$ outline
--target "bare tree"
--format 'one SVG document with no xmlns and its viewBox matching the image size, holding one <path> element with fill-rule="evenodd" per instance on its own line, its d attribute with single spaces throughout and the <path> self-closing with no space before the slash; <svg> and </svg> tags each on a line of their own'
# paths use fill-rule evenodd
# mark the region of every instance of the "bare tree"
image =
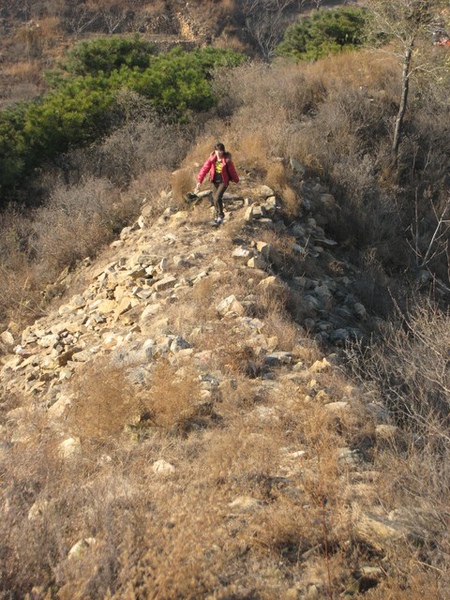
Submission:
<svg viewBox="0 0 450 600">
<path fill-rule="evenodd" d="M 67 28 L 77 36 L 90 29 L 101 17 L 101 13 L 99 8 L 86 2 L 79 3 L 73 0 L 66 3 L 65 8 L 65 18 L 64 18 Z"/>
<path fill-rule="evenodd" d="M 269 61 L 273 54 L 275 47 L 281 42 L 286 28 L 289 23 L 289 9 L 297 8 L 299 10 L 304 4 L 305 0 L 243 0 L 241 3 L 241 9 L 244 15 L 246 28 L 250 35 L 256 43 L 265 61 Z"/>
<path fill-rule="evenodd" d="M 415 255 L 415 264 L 417 272 L 423 277 L 434 282 L 434 285 L 444 292 L 449 293 L 450 270 L 450 191 L 449 189 L 446 196 L 440 204 L 436 206 L 430 199 L 431 209 L 431 213 L 434 223 L 434 227 L 427 236 L 421 229 L 421 220 L 419 216 L 419 200 L 416 192 L 415 215 L 415 223 L 409 229 L 412 239 L 408 242 Z M 447 282 L 443 281 L 437 277 L 432 265 L 435 260 L 443 256 L 447 264 Z"/>
<path fill-rule="evenodd" d="M 129 3 L 125 3 L 118 1 L 103 0 L 95 2 L 95 4 L 98 8 L 100 12 L 107 29 L 108 34 L 114 34 L 123 26 L 132 14 L 132 12 L 129 7 Z"/>
<path fill-rule="evenodd" d="M 405 114 L 407 109 L 411 78 L 414 71 L 423 67 L 422 55 L 420 49 L 420 43 L 425 41 L 425 45 L 430 45 L 431 41 L 430 29 L 432 29 L 433 23 L 438 21 L 441 9 L 444 4 L 444 0 L 366 0 L 365 5 L 373 18 L 372 22 L 373 32 L 378 38 L 383 37 L 402 62 L 401 91 L 398 110 L 395 121 L 392 145 L 393 161 L 397 165 L 399 146 L 403 135 Z"/>
</svg>

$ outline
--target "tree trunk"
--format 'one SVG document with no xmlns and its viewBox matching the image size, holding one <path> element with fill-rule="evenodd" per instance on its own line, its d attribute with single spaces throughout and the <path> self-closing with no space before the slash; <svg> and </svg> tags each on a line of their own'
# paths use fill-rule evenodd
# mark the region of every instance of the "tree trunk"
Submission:
<svg viewBox="0 0 450 600">
<path fill-rule="evenodd" d="M 409 87 L 412 54 L 414 45 L 414 38 L 412 38 L 405 52 L 402 77 L 402 91 L 398 114 L 396 118 L 394 136 L 392 148 L 394 159 L 394 164 L 397 164 L 399 146 L 403 130 L 403 121 L 407 106 Z"/>
</svg>

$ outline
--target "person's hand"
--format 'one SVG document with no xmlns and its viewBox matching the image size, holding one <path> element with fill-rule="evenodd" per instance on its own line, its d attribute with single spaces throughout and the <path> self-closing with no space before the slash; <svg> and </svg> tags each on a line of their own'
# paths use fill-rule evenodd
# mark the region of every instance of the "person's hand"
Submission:
<svg viewBox="0 0 450 600">
<path fill-rule="evenodd" d="M 198 193 L 200 190 L 200 185 L 202 184 L 198 183 L 197 182 L 195 189 L 195 193 Z"/>
</svg>

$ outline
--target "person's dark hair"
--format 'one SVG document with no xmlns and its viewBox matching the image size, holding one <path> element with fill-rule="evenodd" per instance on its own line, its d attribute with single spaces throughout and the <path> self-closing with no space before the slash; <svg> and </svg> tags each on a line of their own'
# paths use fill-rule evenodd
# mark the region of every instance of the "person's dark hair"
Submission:
<svg viewBox="0 0 450 600">
<path fill-rule="evenodd" d="M 214 148 L 214 149 L 220 151 L 225 152 L 225 147 L 223 143 L 217 142 Z"/>
</svg>

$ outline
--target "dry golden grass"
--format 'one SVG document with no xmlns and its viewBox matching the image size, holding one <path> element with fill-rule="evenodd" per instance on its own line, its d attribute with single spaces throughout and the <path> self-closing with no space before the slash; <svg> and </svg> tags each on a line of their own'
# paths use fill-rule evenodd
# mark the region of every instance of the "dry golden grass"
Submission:
<svg viewBox="0 0 450 600">
<path fill-rule="evenodd" d="M 292 351 L 295 347 L 298 341 L 300 332 L 299 328 L 285 312 L 277 311 L 271 311 L 265 319 L 265 334 L 270 337 L 274 337 L 278 340 L 276 348 L 283 351 Z"/>
<path fill-rule="evenodd" d="M 236 153 L 239 153 L 239 161 L 249 166 L 249 167 L 265 174 L 269 165 L 269 161 L 267 155 L 267 151 L 270 145 L 264 132 L 260 130 L 252 133 L 244 133 L 239 136 Z"/>
<path fill-rule="evenodd" d="M 195 179 L 191 171 L 187 169 L 179 169 L 172 174 L 172 191 L 173 197 L 177 205 L 181 208 L 185 205 L 185 197 L 188 192 L 192 192 L 195 186 Z"/>
<path fill-rule="evenodd" d="M 69 415 L 69 421 L 76 434 L 85 438 L 99 441 L 118 436 L 124 431 L 125 426 L 138 418 L 141 410 L 132 386 L 126 379 L 126 374 L 123 368 L 109 363 L 107 358 L 103 360 L 95 360 L 87 364 L 77 375 L 73 382 L 74 395 L 73 402 Z"/>
<path fill-rule="evenodd" d="M 35 81 L 40 79 L 41 68 L 38 62 L 31 60 L 27 60 L 14 63 L 6 66 L 3 71 L 4 75 L 16 78 L 23 81 Z"/>
<path fill-rule="evenodd" d="M 54 47 L 61 44 L 61 27 L 60 18 L 57 16 L 48 16 L 39 20 L 40 31 L 43 38 L 47 47 Z"/>
<path fill-rule="evenodd" d="M 273 188 L 278 191 L 280 191 L 286 187 L 287 180 L 286 179 L 286 174 L 284 166 L 282 162 L 278 161 L 269 164 L 267 169 L 266 178 L 266 182 L 268 186 Z"/>
<path fill-rule="evenodd" d="M 150 414 L 149 418 L 157 426 L 169 431 L 182 431 L 186 430 L 197 413 L 201 397 L 197 374 L 192 369 L 182 369 L 182 372 L 176 372 L 169 362 L 161 359 L 155 367 L 152 376 L 150 387 L 145 396 L 145 403 Z"/>
<path fill-rule="evenodd" d="M 292 187 L 288 186 L 283 186 L 280 191 L 280 195 L 282 199 L 283 208 L 289 218 L 295 218 L 299 216 L 301 210 L 302 204 L 301 199 L 299 195 Z"/>
</svg>

